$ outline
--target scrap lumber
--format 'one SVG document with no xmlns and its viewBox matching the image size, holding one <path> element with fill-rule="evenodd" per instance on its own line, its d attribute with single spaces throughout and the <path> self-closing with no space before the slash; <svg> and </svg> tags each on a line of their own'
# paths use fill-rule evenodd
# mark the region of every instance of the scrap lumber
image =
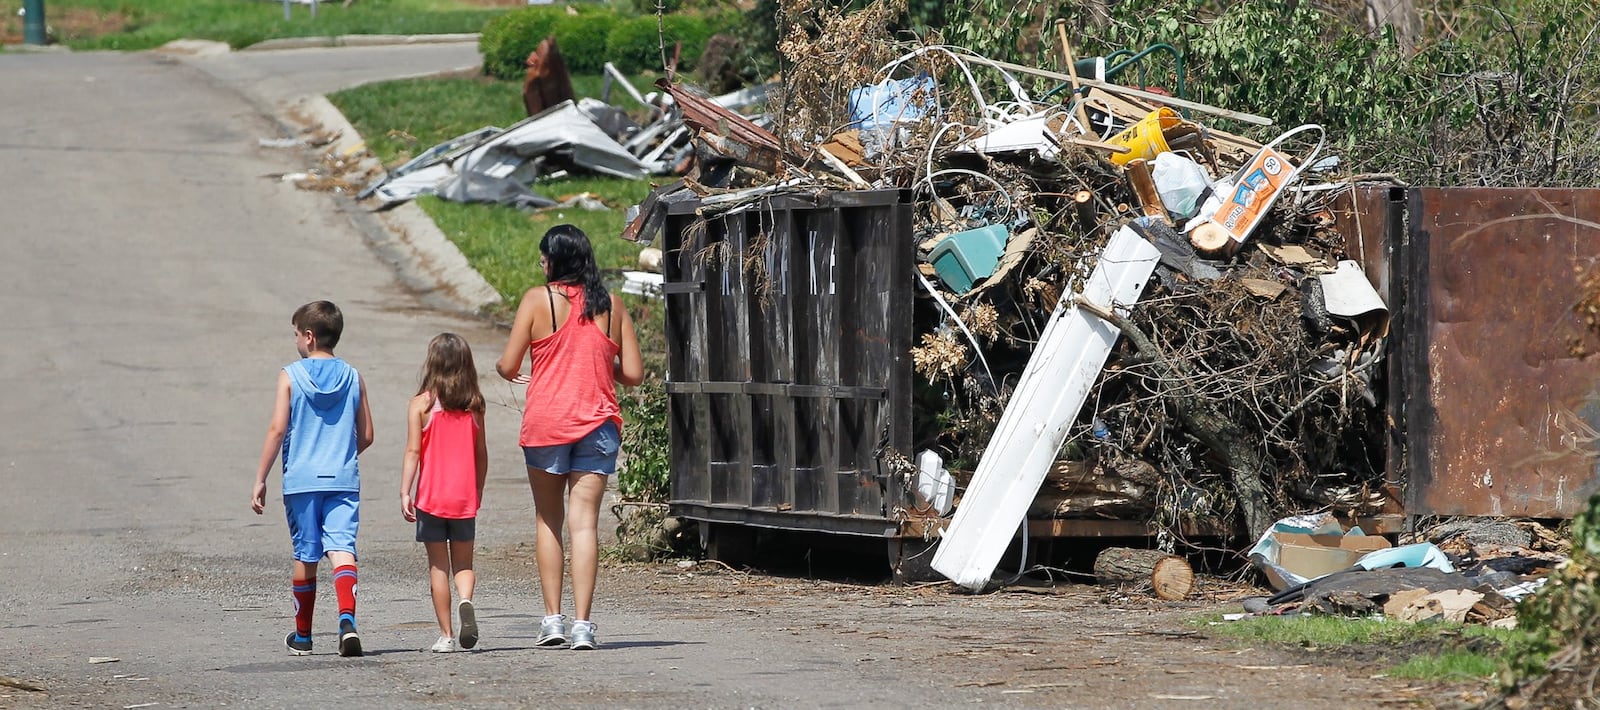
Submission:
<svg viewBox="0 0 1600 710">
<path fill-rule="evenodd" d="M 1161 200 L 1147 161 L 1141 157 L 1128 162 L 1126 166 L 1126 174 L 1145 216 L 1154 218 L 1165 224 L 1171 225 L 1167 210 Z"/>
<path fill-rule="evenodd" d="M 569 71 L 560 52 L 555 38 L 551 36 L 544 39 L 525 60 L 526 72 L 522 94 L 527 117 L 535 116 L 548 109 L 576 98 L 571 82 Z"/>
<path fill-rule="evenodd" d="M 711 99 L 700 96 L 662 77 L 655 85 L 669 92 L 682 111 L 685 124 L 699 131 L 701 138 L 719 152 L 748 165 L 770 171 L 780 164 L 783 151 L 778 138 L 746 117 L 722 106 Z"/>
<path fill-rule="evenodd" d="M 1078 76 L 1077 81 L 1084 85 L 1127 96 L 1155 101 L 1175 107 L 1206 113 L 1257 125 L 1269 126 L 1275 123 L 1273 119 L 1245 112 L 1226 109 L 1188 100 Z M 1058 81 L 1072 81 L 1072 75 L 996 60 L 990 60 L 994 65 L 1007 70 L 1033 75 Z"/>
<path fill-rule="evenodd" d="M 1111 547 L 1104 550 L 1098 555 L 1094 564 L 1094 572 L 1097 583 L 1104 585 L 1136 584 L 1142 587 L 1148 586 L 1158 598 L 1171 601 L 1181 600 L 1187 597 L 1194 585 L 1194 571 L 1184 558 L 1155 550 L 1118 547 Z"/>
</svg>

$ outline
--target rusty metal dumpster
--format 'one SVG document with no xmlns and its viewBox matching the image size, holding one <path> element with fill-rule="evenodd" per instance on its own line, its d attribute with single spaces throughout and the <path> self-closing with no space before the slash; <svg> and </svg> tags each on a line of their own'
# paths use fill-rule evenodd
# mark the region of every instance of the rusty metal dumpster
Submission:
<svg viewBox="0 0 1600 710">
<path fill-rule="evenodd" d="M 668 212 L 663 246 L 672 514 L 703 521 L 712 547 L 749 526 L 883 537 L 896 531 L 892 512 L 905 504 L 906 482 L 882 460 L 885 450 L 906 451 L 911 440 L 911 348 L 914 261 L 909 194 L 903 190 L 774 194 L 732 208 L 706 200 L 674 204 Z"/>
<path fill-rule="evenodd" d="M 1579 306 L 1600 296 L 1585 290 L 1600 268 L 1600 190 L 1539 188 L 1397 188 L 1357 193 L 1354 210 L 1360 226 L 1352 246 L 1395 315 L 1390 344 L 1390 419 L 1396 424 L 1388 457 L 1389 479 L 1403 487 L 1406 514 L 1568 518 L 1581 510 L 1600 482 L 1600 333 L 1583 319 Z"/>
</svg>

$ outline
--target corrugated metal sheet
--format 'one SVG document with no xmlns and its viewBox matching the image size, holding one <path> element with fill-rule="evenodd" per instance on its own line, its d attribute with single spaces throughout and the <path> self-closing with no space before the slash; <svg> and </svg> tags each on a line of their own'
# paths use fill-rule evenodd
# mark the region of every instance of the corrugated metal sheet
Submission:
<svg viewBox="0 0 1600 710">
<path fill-rule="evenodd" d="M 1576 352 L 1600 352 L 1600 340 L 1573 311 L 1581 295 L 1580 274 L 1600 264 L 1600 190 L 1424 188 L 1409 190 L 1406 227 L 1391 246 L 1390 290 L 1399 285 L 1396 337 L 1400 377 L 1390 394 L 1403 396 L 1409 514 L 1571 517 L 1600 485 L 1600 463 L 1594 433 L 1600 426 L 1600 357 L 1581 358 Z"/>
</svg>

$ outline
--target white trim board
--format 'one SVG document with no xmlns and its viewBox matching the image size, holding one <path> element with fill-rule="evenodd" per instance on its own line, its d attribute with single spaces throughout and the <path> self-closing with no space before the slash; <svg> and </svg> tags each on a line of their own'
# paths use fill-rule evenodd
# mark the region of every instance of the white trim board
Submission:
<svg viewBox="0 0 1600 710">
<path fill-rule="evenodd" d="M 963 587 L 977 591 L 987 585 L 998 562 L 1018 530 L 1071 425 L 1079 413 L 1119 334 L 1115 327 L 1075 305 L 1073 292 L 1061 298 L 1011 397 L 973 477 L 934 555 L 931 567 Z M 1128 306 L 1136 303 L 1159 258 L 1159 251 L 1125 225 L 1110 238 L 1082 294 L 1087 301 L 1126 313 Z"/>
</svg>

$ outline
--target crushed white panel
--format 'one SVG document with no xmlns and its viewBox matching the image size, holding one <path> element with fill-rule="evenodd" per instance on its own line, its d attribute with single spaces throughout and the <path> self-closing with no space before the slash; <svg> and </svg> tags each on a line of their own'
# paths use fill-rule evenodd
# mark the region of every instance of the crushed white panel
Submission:
<svg viewBox="0 0 1600 710">
<path fill-rule="evenodd" d="M 973 477 L 933 557 L 932 568 L 967 589 L 978 590 L 988 584 L 995 567 L 1024 520 L 1026 512 L 1119 335 L 1115 327 L 1075 305 L 1072 293 L 1067 293 L 1058 304 L 1011 397 Z M 1125 313 L 1127 306 L 1136 303 L 1159 258 L 1159 250 L 1125 226 L 1111 237 L 1082 293 L 1087 301 Z"/>
</svg>

